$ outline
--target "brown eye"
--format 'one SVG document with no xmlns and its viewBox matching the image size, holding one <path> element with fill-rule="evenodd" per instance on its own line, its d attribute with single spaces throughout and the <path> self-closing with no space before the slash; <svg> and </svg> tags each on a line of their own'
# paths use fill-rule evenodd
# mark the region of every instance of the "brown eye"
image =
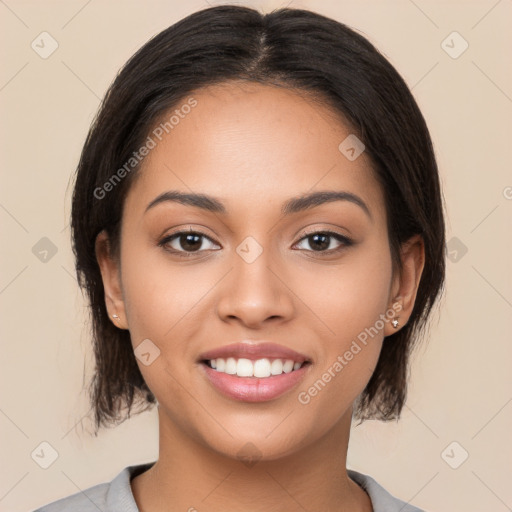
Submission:
<svg viewBox="0 0 512 512">
<path fill-rule="evenodd" d="M 202 235 L 191 233 L 188 233 L 177 236 L 178 244 L 183 250 L 188 251 L 196 251 L 200 249 L 202 245 Z"/>
<path fill-rule="evenodd" d="M 167 250 L 176 253 L 182 253 L 182 255 L 186 255 L 190 253 L 195 253 L 218 247 L 212 240 L 203 233 L 191 231 L 180 231 L 164 238 L 159 244 Z M 205 241 L 207 242 L 205 248 Z"/>
<path fill-rule="evenodd" d="M 300 240 L 299 243 L 306 241 L 310 248 L 311 249 L 305 249 L 315 252 L 334 252 L 352 244 L 352 241 L 348 238 L 335 232 L 329 231 L 316 231 L 318 232 L 309 233 Z"/>
</svg>

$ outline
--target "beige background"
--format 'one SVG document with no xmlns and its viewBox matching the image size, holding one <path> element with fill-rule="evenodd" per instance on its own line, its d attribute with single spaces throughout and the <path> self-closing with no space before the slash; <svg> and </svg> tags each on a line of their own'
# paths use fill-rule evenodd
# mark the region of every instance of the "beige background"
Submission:
<svg viewBox="0 0 512 512">
<path fill-rule="evenodd" d="M 512 197 L 511 148 L 512 78 L 510 64 L 512 4 L 510 0 L 461 1 L 447 2 L 427 0 L 347 1 L 291 1 L 291 6 L 304 7 L 332 17 L 361 31 L 389 58 L 409 84 L 429 124 L 439 161 L 447 206 L 449 251 L 447 287 L 439 318 L 432 324 L 430 341 L 421 348 L 412 368 L 411 391 L 400 423 L 368 422 L 353 429 L 348 466 L 371 475 L 391 492 L 417 506 L 436 512 L 506 511 L 512 507 L 511 466 L 512 387 L 511 368 L 512 269 Z M 84 321 L 86 309 L 74 277 L 68 225 L 71 176 L 75 168 L 84 138 L 105 90 L 124 61 L 151 36 L 195 10 L 207 6 L 206 2 L 151 1 L 113 2 L 89 0 L 51 2 L 2 0 L 0 4 L 2 63 L 0 74 L 0 101 L 2 134 L 0 216 L 2 239 L 2 272 L 0 276 L 1 340 L 2 345 L 0 415 L 1 440 L 0 511 L 30 511 L 40 505 L 114 477 L 125 466 L 157 458 L 157 428 L 155 410 L 93 437 L 89 435 L 90 425 L 84 417 L 89 407 L 82 391 L 84 363 L 90 367 L 89 337 Z M 33 40 L 45 30 L 58 42 L 58 49 L 45 60 L 30 47 Z M 42 469 L 30 455 L 45 440 L 60 455 L 48 469 Z M 450 57 L 441 44 L 455 30 L 470 46 L 457 58 Z M 58 251 L 41 262 L 39 242 L 46 236 Z M 276 1 L 243 2 L 266 11 L 287 4 Z M 462 48 L 460 36 L 450 36 L 445 44 L 452 54 Z M 462 459 L 467 450 L 469 458 L 455 470 Z"/>
</svg>

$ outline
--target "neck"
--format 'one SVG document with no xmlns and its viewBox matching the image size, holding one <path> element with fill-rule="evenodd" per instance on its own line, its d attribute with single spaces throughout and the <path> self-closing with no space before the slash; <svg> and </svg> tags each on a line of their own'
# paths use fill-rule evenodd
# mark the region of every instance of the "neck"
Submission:
<svg viewBox="0 0 512 512">
<path fill-rule="evenodd" d="M 346 470 L 346 457 L 350 431 L 351 409 L 335 427 L 318 440 L 291 454 L 274 460 L 258 460 L 257 448 L 248 444 L 238 458 L 231 458 L 214 451 L 204 443 L 192 438 L 180 429 L 159 409 L 160 444 L 159 449 L 159 458 L 152 468 L 132 480 L 132 488 L 135 499 L 141 512 L 197 511 L 206 510 L 210 512 L 237 510 L 249 512 L 271 512 L 317 510 L 372 512 L 369 496 L 348 477 Z"/>
</svg>

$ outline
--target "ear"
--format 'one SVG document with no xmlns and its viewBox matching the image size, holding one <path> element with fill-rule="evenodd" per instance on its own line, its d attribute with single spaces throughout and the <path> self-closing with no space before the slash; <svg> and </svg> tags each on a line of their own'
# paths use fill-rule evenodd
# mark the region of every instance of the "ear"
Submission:
<svg viewBox="0 0 512 512">
<path fill-rule="evenodd" d="M 107 234 L 104 230 L 96 236 L 95 247 L 95 252 L 97 261 L 100 268 L 105 294 L 105 302 L 109 317 L 115 326 L 124 329 L 128 328 L 126 317 L 124 300 L 122 290 L 120 275 L 120 266 L 118 261 L 112 256 L 110 242 Z"/>
<path fill-rule="evenodd" d="M 396 275 L 394 275 L 391 290 L 389 306 L 395 313 L 394 319 L 398 320 L 397 328 L 393 327 L 392 322 L 387 322 L 384 331 L 384 337 L 395 333 L 406 324 L 410 317 L 415 303 L 417 292 L 425 261 L 425 254 L 423 238 L 419 235 L 415 235 L 402 244 L 400 251 L 400 257 L 402 264 L 402 272 L 396 271 Z"/>
</svg>

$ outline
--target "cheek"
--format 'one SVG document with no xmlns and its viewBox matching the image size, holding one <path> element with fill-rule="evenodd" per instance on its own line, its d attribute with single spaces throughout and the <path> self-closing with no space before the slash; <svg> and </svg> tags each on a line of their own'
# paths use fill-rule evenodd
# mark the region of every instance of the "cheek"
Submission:
<svg viewBox="0 0 512 512">
<path fill-rule="evenodd" d="M 138 242 L 122 254 L 122 275 L 125 304 L 132 340 L 136 345 L 137 339 L 152 338 L 161 341 L 171 338 L 178 342 L 180 338 L 175 336 L 175 332 L 183 328 L 194 314 L 194 308 L 219 279 L 218 272 L 212 270 L 212 266 L 207 263 L 199 264 L 181 263 L 167 259 L 163 249 L 144 247 L 142 243 Z"/>
<path fill-rule="evenodd" d="M 308 315 L 312 316 L 321 333 L 325 336 L 326 341 L 331 340 L 330 344 L 340 350 L 366 328 L 373 326 L 379 318 L 388 308 L 389 294 L 392 276 L 391 256 L 386 241 L 377 240 L 373 243 L 368 242 L 364 248 L 359 248 L 347 253 L 340 263 L 322 266 L 318 264 L 313 273 L 311 264 L 300 271 L 300 279 L 295 279 L 293 288 L 308 307 Z"/>
<path fill-rule="evenodd" d="M 364 389 L 374 370 L 382 347 L 384 322 L 382 318 L 388 308 L 389 290 L 392 276 L 391 257 L 385 239 L 353 254 L 345 259 L 343 264 L 324 268 L 311 279 L 304 273 L 302 297 L 308 297 L 305 301 L 322 321 L 317 322 L 321 329 L 322 347 L 318 354 L 319 358 L 317 367 L 301 388 L 298 401 L 310 414 L 324 414 L 327 422 L 336 420 Z M 306 295 L 307 289 L 311 290 L 309 296 Z"/>
<path fill-rule="evenodd" d="M 137 359 L 137 364 L 146 383 L 174 423 L 182 425 L 184 429 L 193 430 L 188 418 L 198 414 L 197 405 L 190 397 L 189 389 L 195 372 L 194 365 L 190 364 L 197 355 L 197 347 L 190 340 L 201 339 L 198 333 L 206 321 L 203 303 L 222 275 L 219 269 L 215 269 L 207 263 L 192 264 L 172 262 L 157 250 L 144 248 L 136 245 L 122 253 L 123 285 L 126 311 L 132 344 L 136 348 L 145 338 L 150 340 L 161 350 L 158 356 L 151 364 L 146 366 Z"/>
</svg>

